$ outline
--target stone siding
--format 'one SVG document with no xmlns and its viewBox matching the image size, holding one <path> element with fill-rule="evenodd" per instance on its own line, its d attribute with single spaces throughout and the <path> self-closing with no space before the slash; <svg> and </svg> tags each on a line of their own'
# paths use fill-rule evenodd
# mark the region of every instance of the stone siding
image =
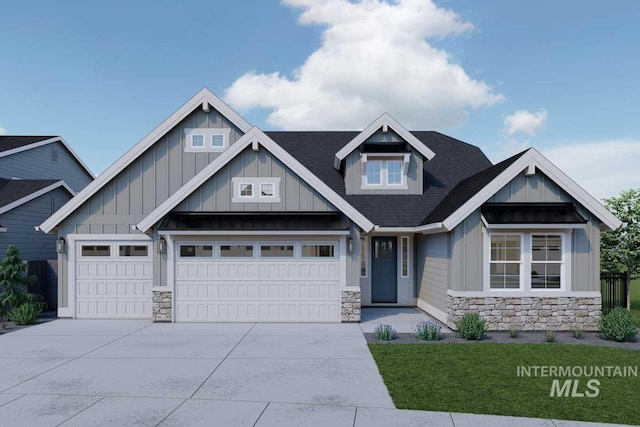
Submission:
<svg viewBox="0 0 640 427">
<path fill-rule="evenodd" d="M 448 327 L 455 327 L 455 322 L 468 312 L 477 312 L 487 323 L 488 330 L 508 330 L 513 327 L 522 330 L 570 330 L 576 328 L 586 331 L 592 331 L 597 330 L 596 318 L 601 315 L 601 297 L 456 297 L 449 295 L 447 299 L 448 313 Z"/>
<path fill-rule="evenodd" d="M 153 291 L 152 315 L 154 322 L 172 322 L 172 291 Z"/>
<path fill-rule="evenodd" d="M 358 289 L 357 291 L 341 291 L 341 322 L 359 322 L 361 319 L 361 293 Z"/>
</svg>

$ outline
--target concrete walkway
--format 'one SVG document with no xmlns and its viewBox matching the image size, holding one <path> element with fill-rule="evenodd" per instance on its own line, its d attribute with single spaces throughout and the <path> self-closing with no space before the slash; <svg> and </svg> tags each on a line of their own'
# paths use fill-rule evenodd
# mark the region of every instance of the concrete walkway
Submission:
<svg viewBox="0 0 640 427">
<path fill-rule="evenodd" d="M 396 410 L 377 370 L 358 324 L 156 324 L 146 321 L 57 320 L 0 336 L 0 425 L 5 426 L 201 426 L 447 426 L 574 426 L 591 424 L 505 417 Z"/>
<path fill-rule="evenodd" d="M 366 307 L 362 309 L 362 320 L 360 324 L 362 331 L 366 333 L 372 333 L 377 325 L 384 324 L 390 325 L 399 333 L 413 333 L 416 326 L 420 321 L 430 321 L 438 323 L 442 326 L 442 333 L 450 333 L 454 332 L 441 322 L 417 308 L 407 307 Z"/>
</svg>

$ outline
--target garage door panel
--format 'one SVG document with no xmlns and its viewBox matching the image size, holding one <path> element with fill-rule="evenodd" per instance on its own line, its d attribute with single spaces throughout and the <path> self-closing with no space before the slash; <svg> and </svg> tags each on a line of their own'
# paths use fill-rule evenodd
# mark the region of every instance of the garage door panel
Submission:
<svg viewBox="0 0 640 427">
<path fill-rule="evenodd" d="M 195 302 L 177 302 L 176 307 L 176 317 L 182 321 L 189 321 L 194 322 L 215 320 L 216 321 L 241 322 L 252 321 L 266 321 L 283 322 L 290 321 L 294 322 L 303 319 L 307 321 L 336 321 L 339 317 L 339 306 L 333 303 L 297 303 L 254 301 L 220 302 Z"/>
</svg>

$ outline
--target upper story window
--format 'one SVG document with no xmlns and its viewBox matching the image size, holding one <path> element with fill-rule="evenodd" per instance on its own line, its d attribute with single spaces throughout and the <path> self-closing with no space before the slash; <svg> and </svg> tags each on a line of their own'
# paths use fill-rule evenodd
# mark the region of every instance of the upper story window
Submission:
<svg viewBox="0 0 640 427">
<path fill-rule="evenodd" d="M 387 154 L 383 157 L 370 154 L 363 154 L 362 158 L 363 166 L 362 189 L 407 189 L 407 178 L 406 176 L 407 168 L 410 157 L 409 155 L 390 156 Z"/>
<path fill-rule="evenodd" d="M 230 128 L 185 128 L 185 152 L 222 152 L 229 146 Z"/>
<path fill-rule="evenodd" d="M 278 203 L 281 201 L 280 196 L 280 177 L 237 177 L 232 179 L 233 185 L 233 195 L 232 202 L 237 203 Z"/>
</svg>

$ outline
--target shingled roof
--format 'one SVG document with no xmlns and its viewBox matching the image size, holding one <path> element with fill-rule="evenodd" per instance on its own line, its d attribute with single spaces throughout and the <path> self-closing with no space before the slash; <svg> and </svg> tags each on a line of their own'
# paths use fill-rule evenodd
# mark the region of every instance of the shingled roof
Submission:
<svg viewBox="0 0 640 427">
<path fill-rule="evenodd" d="M 0 209 L 49 186 L 59 182 L 59 180 L 19 180 L 15 179 L 13 180 L 0 178 Z"/>
<path fill-rule="evenodd" d="M 0 138 L 0 152 L 2 152 L 29 145 L 57 137 L 55 136 L 20 136 L 2 135 Z"/>
<path fill-rule="evenodd" d="M 475 174 L 492 167 L 491 163 L 479 148 L 434 131 L 416 131 L 411 133 L 434 152 L 436 156 L 424 165 L 424 193 L 420 195 L 347 195 L 343 176 L 333 166 L 335 153 L 356 136 L 360 132 L 264 132 L 343 198 L 375 224 L 382 226 L 418 226 L 427 218 L 460 182 Z"/>
</svg>

